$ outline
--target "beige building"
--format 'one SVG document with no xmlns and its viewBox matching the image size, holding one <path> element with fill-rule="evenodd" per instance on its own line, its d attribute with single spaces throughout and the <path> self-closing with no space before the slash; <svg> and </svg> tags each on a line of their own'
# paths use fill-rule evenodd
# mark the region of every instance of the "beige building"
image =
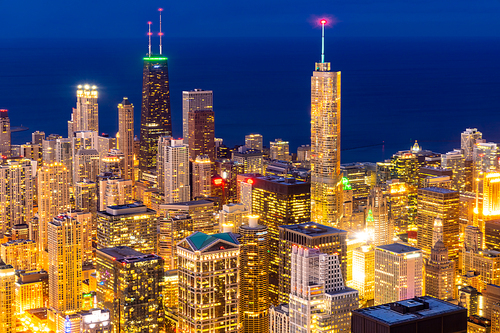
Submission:
<svg viewBox="0 0 500 333">
<path fill-rule="evenodd" d="M 21 240 L 14 240 L 4 243 L 0 245 L 0 256 L 3 261 L 8 265 L 12 265 L 15 270 L 33 270 L 37 269 L 38 265 L 37 259 L 38 255 L 38 251 L 36 242 L 31 240 L 19 239 Z"/>
<path fill-rule="evenodd" d="M 207 155 L 196 156 L 198 157 L 192 162 L 192 198 L 194 199 L 202 197 L 209 197 L 211 194 L 211 171 L 212 165 L 210 159 Z"/>
<path fill-rule="evenodd" d="M 122 205 L 128 204 L 134 202 L 134 187 L 133 180 L 128 179 L 128 180 L 120 178 L 114 177 L 104 179 L 99 180 L 99 211 L 104 211 L 107 206 Z"/>
<path fill-rule="evenodd" d="M 216 330 L 228 333 L 235 333 L 240 332 L 241 326 L 239 322 L 239 301 L 240 279 L 239 274 L 240 246 L 234 234 L 228 233 L 209 235 L 199 232 L 195 232 L 177 244 L 179 284 L 178 331 L 183 332 L 202 332 Z"/>
<path fill-rule="evenodd" d="M 14 305 L 15 301 L 15 269 L 10 265 L 6 265 L 0 261 L 0 331 L 3 333 L 13 333 L 17 332 L 16 327 L 15 309 Z"/>
<path fill-rule="evenodd" d="M 134 179 L 134 154 L 133 150 L 134 130 L 134 108 L 133 104 L 129 101 L 127 97 L 124 97 L 122 103 L 118 104 L 118 116 L 119 126 L 118 149 L 123 153 L 124 157 L 124 171 L 122 175 L 123 179 Z"/>
</svg>

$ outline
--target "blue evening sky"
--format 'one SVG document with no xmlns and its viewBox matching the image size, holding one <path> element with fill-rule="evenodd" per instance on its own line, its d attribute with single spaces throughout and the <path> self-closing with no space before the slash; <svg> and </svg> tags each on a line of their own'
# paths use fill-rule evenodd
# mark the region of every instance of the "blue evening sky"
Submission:
<svg viewBox="0 0 500 333">
<path fill-rule="evenodd" d="M 76 1 L 68 0 L 25 1 L 19 0 L 0 0 L 0 38 L 132 38 L 144 36 L 148 20 L 153 21 L 155 32 L 158 27 L 157 7 L 164 7 L 163 29 L 167 37 L 257 37 L 274 36 L 285 37 L 306 36 L 317 33 L 311 27 L 311 19 L 325 14 L 336 18 L 338 22 L 331 33 L 346 37 L 396 36 L 423 37 L 496 37 L 500 36 L 500 0 L 303 0 L 194 0 L 190 1 L 92 0 Z"/>
</svg>

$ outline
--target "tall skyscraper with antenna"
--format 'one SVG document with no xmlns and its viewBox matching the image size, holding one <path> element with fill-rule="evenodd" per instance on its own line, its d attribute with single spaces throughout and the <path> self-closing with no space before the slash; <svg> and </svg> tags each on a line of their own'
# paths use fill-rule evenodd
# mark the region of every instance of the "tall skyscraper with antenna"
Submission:
<svg viewBox="0 0 500 333">
<path fill-rule="evenodd" d="M 162 55 L 162 51 L 161 38 L 163 34 L 161 31 L 161 8 L 160 11 L 160 55 L 153 55 L 151 48 L 151 22 L 148 22 L 149 26 L 149 50 L 147 56 L 143 58 L 144 63 L 143 70 L 143 80 L 140 133 L 139 167 L 141 175 L 148 170 L 156 168 L 156 157 L 158 149 L 158 141 L 161 136 L 171 136 L 172 132 L 168 70 L 168 59 Z"/>
<path fill-rule="evenodd" d="M 315 64 L 315 70 L 311 79 L 311 219 L 315 222 L 336 227 L 340 226 L 342 215 L 343 194 L 342 179 L 340 168 L 340 130 L 341 72 L 331 72 L 330 63 L 324 61 L 324 30 L 327 20 L 323 18 L 320 22 L 322 29 L 322 49 L 321 62 Z"/>
</svg>

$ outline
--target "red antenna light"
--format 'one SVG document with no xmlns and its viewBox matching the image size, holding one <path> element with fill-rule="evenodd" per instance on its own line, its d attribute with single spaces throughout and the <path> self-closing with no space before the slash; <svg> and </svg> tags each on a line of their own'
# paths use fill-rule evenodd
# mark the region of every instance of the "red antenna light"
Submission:
<svg viewBox="0 0 500 333">
<path fill-rule="evenodd" d="M 326 19 L 322 19 L 321 18 L 320 23 L 323 25 L 327 24 L 327 20 Z"/>
</svg>

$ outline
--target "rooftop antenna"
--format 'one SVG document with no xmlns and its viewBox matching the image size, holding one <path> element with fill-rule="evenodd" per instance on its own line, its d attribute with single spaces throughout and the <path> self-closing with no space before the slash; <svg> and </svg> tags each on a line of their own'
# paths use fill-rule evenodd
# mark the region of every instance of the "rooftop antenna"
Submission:
<svg viewBox="0 0 500 333">
<path fill-rule="evenodd" d="M 148 21 L 149 30 L 148 34 L 149 38 L 149 42 L 148 55 L 150 58 L 152 54 L 151 49 L 151 35 L 152 37 L 151 26 L 152 22 L 150 21 Z"/>
<path fill-rule="evenodd" d="M 162 38 L 163 34 L 161 30 L 161 16 L 163 9 L 164 8 L 159 8 L 158 10 L 160 14 L 158 15 L 160 15 L 160 19 L 159 24 L 160 22 L 159 29 L 159 33 L 158 33 L 160 40 L 159 48 L 160 50 L 160 55 L 162 55 Z"/>
<path fill-rule="evenodd" d="M 324 63 L 324 39 L 325 25 L 327 24 L 327 20 L 323 18 L 323 19 L 320 20 L 320 23 L 322 27 L 322 50 L 321 59 L 321 63 Z"/>
</svg>

